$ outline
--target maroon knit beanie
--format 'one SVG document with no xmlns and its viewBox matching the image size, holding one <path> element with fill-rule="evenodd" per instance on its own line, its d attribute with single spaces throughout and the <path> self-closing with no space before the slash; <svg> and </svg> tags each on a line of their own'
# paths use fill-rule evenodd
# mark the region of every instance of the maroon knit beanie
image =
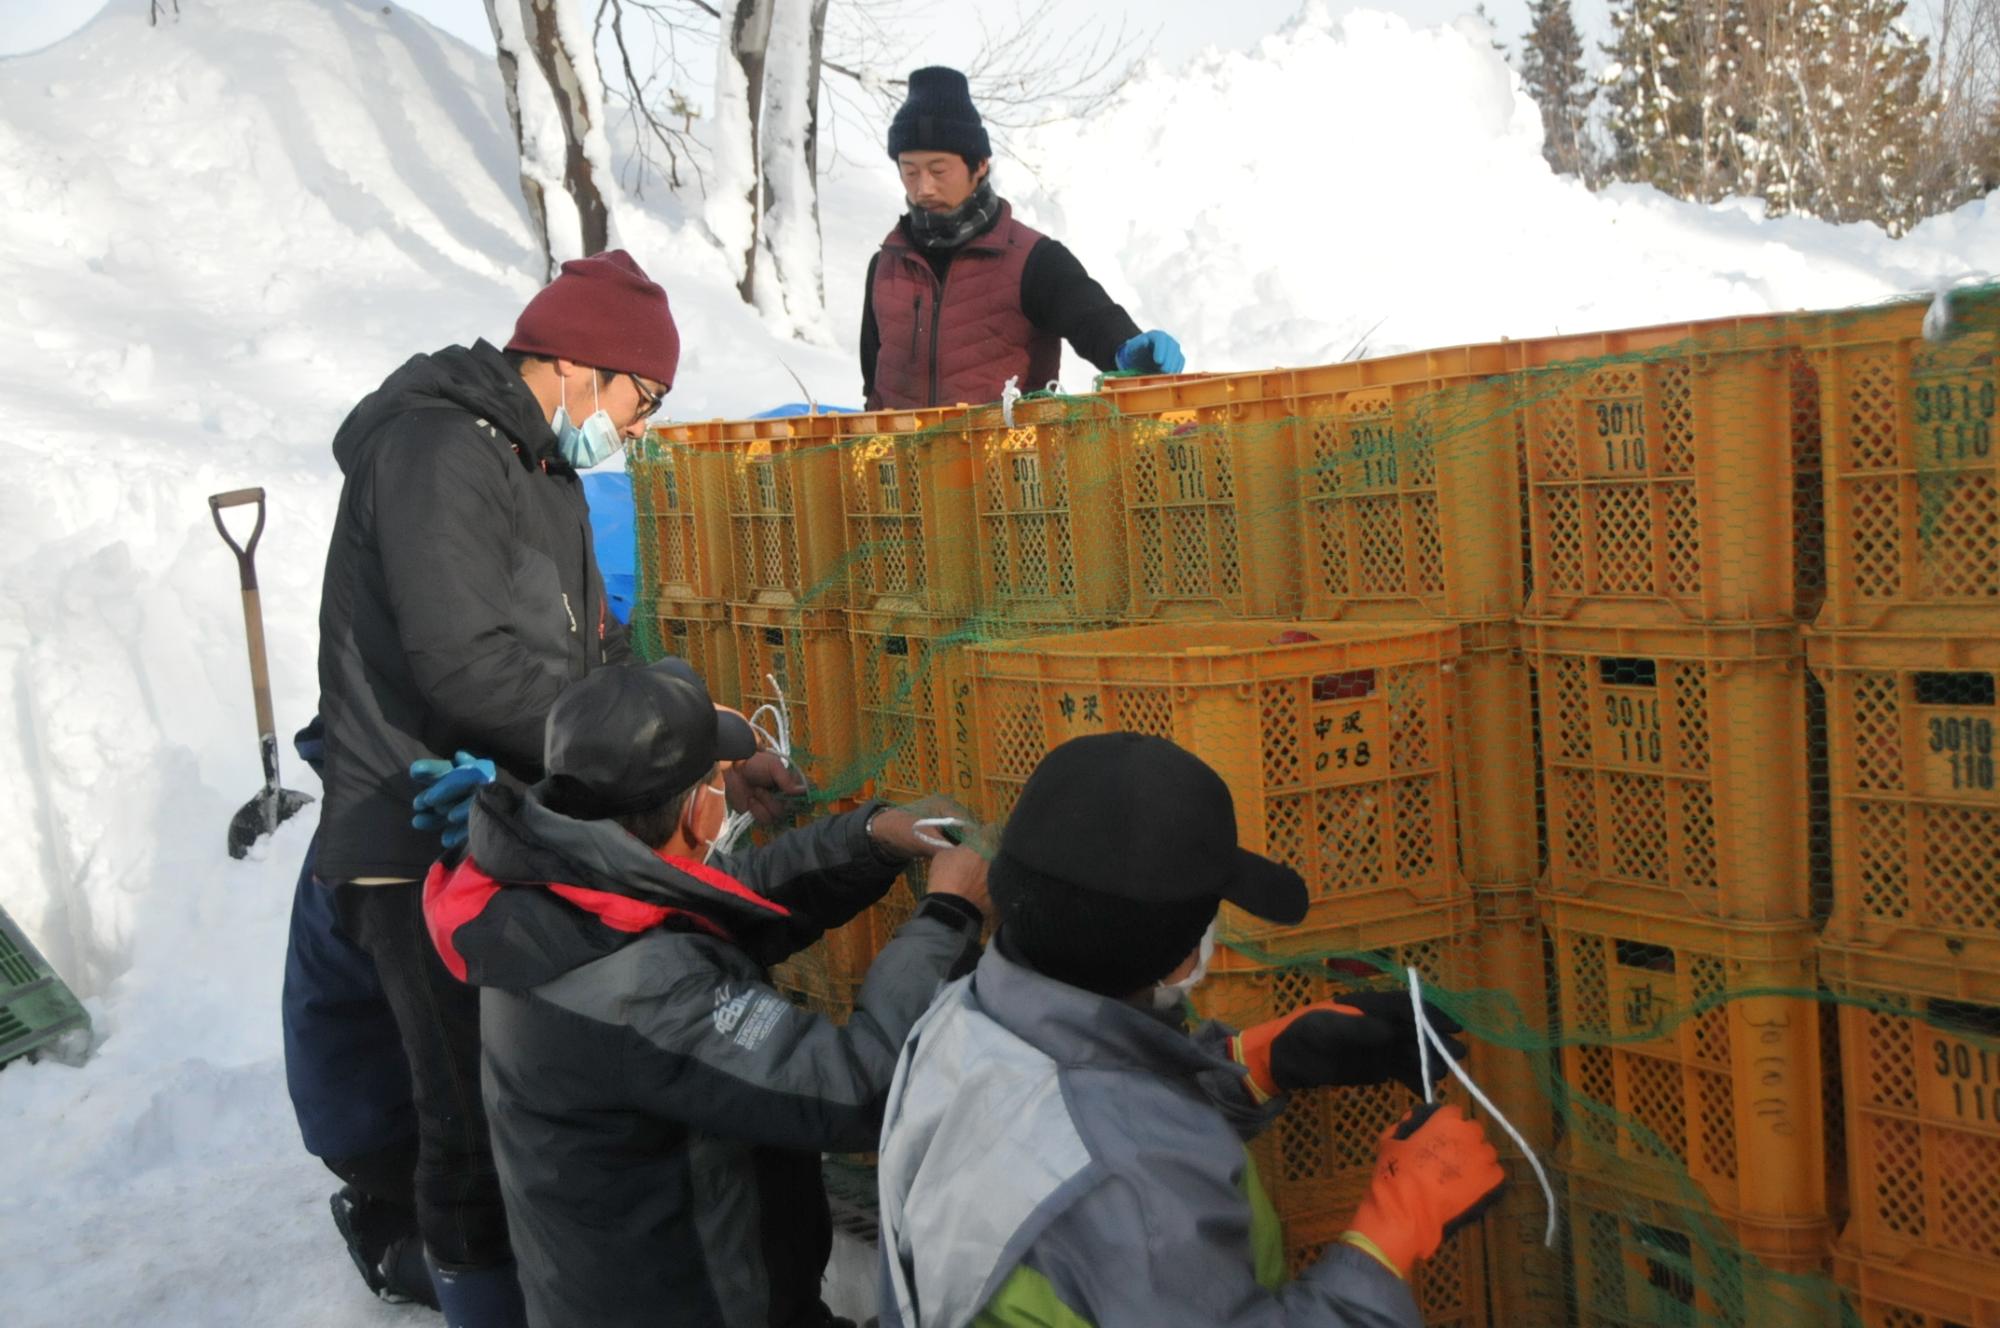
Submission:
<svg viewBox="0 0 2000 1328">
<path fill-rule="evenodd" d="M 666 294 L 624 250 L 612 250 L 563 263 L 559 275 L 526 305 L 505 350 L 568 360 L 610 372 L 633 373 L 672 387 L 681 346 Z"/>
</svg>

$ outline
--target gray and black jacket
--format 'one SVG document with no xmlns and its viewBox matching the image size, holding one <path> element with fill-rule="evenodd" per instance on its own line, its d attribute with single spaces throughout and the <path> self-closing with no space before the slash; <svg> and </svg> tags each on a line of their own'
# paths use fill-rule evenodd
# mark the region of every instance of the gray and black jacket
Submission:
<svg viewBox="0 0 2000 1328">
<path fill-rule="evenodd" d="M 438 852 L 436 832 L 411 828 L 409 764 L 464 749 L 494 760 L 506 776 L 525 784 L 540 778 L 545 716 L 562 689 L 594 667 L 631 660 L 625 630 L 607 610 L 581 480 L 559 456 L 549 424 L 520 375 L 493 346 L 483 341 L 412 358 L 352 410 L 332 444 L 345 478 L 325 566 L 320 618 L 320 712 L 325 722 L 324 795 L 316 873 L 324 880 L 421 879 Z"/>
<path fill-rule="evenodd" d="M 845 1026 L 792 1005 L 768 984 L 766 968 L 878 900 L 904 865 L 879 853 L 865 829 L 873 804 L 704 865 L 654 854 L 611 822 L 576 822 L 505 786 L 482 789 L 470 822 L 469 854 L 452 869 L 440 863 L 425 885 L 425 917 L 447 967 L 481 989 L 482 1089 L 522 1285 L 536 1326 L 797 1328 L 829 1321 L 819 1291 L 832 1240 L 819 1153 L 872 1149 L 901 1040 L 953 972 L 968 969 L 978 952 L 978 912 L 963 901 L 929 898 L 873 963 Z"/>
<path fill-rule="evenodd" d="M 1283 1097 L 1255 1106 L 1225 1045 L 1231 1030 L 1212 1022 L 1188 1035 L 1176 1020 L 1045 978 L 1006 957 L 1004 928 L 972 976 L 949 987 L 911 1033 L 896 1071 L 880 1145 L 882 1328 L 1024 1328 L 1063 1324 L 1069 1328 L 1420 1328 L 1421 1318 L 1408 1286 L 1362 1251 L 1337 1241 L 1297 1279 L 1287 1277 L 1279 1226 L 1243 1144 L 1283 1109 Z"/>
</svg>

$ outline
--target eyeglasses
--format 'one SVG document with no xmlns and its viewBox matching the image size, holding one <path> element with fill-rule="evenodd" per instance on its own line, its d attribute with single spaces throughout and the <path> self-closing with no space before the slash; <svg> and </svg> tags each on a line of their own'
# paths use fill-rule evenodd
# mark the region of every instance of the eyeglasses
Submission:
<svg viewBox="0 0 2000 1328">
<path fill-rule="evenodd" d="M 658 412 L 664 401 L 665 389 L 656 394 L 648 388 L 636 374 L 627 372 L 626 376 L 631 380 L 640 397 L 640 413 L 638 418 L 649 418 Z"/>
</svg>

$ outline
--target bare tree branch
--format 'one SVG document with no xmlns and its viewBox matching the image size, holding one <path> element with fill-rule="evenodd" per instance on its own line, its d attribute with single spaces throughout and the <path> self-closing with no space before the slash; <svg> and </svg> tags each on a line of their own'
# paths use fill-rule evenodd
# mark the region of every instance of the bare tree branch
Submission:
<svg viewBox="0 0 2000 1328">
<path fill-rule="evenodd" d="M 607 87 L 607 96 L 617 96 L 623 120 L 632 132 L 633 154 L 621 174 L 634 197 L 642 197 L 648 176 L 663 173 L 671 190 L 682 188 L 682 162 L 692 168 L 697 186 L 706 190 L 706 176 L 701 167 L 692 132 L 694 109 L 679 90 L 670 86 L 664 103 L 655 99 L 652 89 L 661 72 L 659 64 L 643 77 L 637 72 L 625 30 L 625 11 L 629 8 L 652 22 L 656 54 L 664 31 L 668 70 L 679 70 L 675 39 L 681 27 L 660 5 L 637 0 L 601 0 L 596 22 L 600 35 L 608 14 L 614 43 L 619 56 L 621 87 Z M 656 151 L 664 154 L 665 168 L 663 172 Z M 671 122 L 678 116 L 679 127 Z"/>
</svg>

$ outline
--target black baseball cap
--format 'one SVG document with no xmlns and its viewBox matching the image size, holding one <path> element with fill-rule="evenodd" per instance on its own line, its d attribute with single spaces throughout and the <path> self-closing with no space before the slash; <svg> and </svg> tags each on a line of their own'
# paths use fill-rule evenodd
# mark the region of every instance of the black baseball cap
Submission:
<svg viewBox="0 0 2000 1328">
<path fill-rule="evenodd" d="M 1003 830 L 995 870 L 1017 867 L 1043 880 L 1142 903 L 1178 904 L 1221 899 L 1269 922 L 1293 926 L 1306 918 L 1309 898 L 1303 879 L 1293 869 L 1239 847 L 1232 797 L 1224 780 L 1198 757 L 1164 738 L 1121 732 L 1076 738 L 1050 751 L 1031 774 Z"/>
<path fill-rule="evenodd" d="M 654 808 L 699 782 L 719 760 L 744 760 L 758 750 L 754 732 L 741 714 L 716 708 L 701 677 L 684 661 L 673 657 L 648 665 L 597 669 L 562 692 L 546 719 L 544 757 L 546 776 L 535 792 L 553 810 L 581 819 L 602 819 Z"/>
</svg>

